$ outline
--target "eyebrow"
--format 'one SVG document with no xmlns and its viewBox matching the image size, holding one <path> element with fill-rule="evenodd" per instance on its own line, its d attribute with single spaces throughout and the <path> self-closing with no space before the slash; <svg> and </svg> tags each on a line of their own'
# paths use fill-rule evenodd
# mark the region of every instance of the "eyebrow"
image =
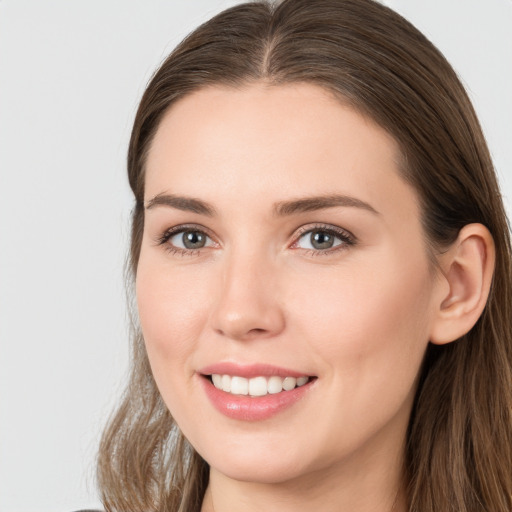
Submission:
<svg viewBox="0 0 512 512">
<path fill-rule="evenodd" d="M 149 210 L 157 206 L 166 206 L 181 210 L 211 217 L 216 215 L 215 209 L 207 203 L 201 200 L 193 198 L 166 194 L 159 194 L 147 202 L 145 208 Z"/>
<path fill-rule="evenodd" d="M 377 215 L 380 215 L 378 211 L 369 204 L 359 199 L 345 195 L 324 195 L 277 202 L 273 206 L 273 212 L 275 216 L 281 217 L 335 207 L 350 207 L 363 209 Z M 151 209 L 158 206 L 165 206 L 210 217 L 216 216 L 216 211 L 214 207 L 208 203 L 195 198 L 165 194 L 159 194 L 146 202 L 146 209 Z"/>
<path fill-rule="evenodd" d="M 369 204 L 359 199 L 345 195 L 327 195 L 325 196 L 320 196 L 303 198 L 295 200 L 285 201 L 279 202 L 274 205 L 274 213 L 278 216 L 285 216 L 335 207 L 353 207 L 365 210 L 377 215 L 380 215 L 378 211 Z"/>
</svg>

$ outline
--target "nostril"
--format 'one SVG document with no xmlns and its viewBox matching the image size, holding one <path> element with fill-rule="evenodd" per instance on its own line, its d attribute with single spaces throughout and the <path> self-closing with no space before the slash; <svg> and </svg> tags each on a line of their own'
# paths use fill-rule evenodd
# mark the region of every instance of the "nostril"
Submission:
<svg viewBox="0 0 512 512">
<path fill-rule="evenodd" d="M 260 328 L 250 329 L 249 333 L 260 334 L 264 333 L 267 331 L 264 329 Z"/>
</svg>

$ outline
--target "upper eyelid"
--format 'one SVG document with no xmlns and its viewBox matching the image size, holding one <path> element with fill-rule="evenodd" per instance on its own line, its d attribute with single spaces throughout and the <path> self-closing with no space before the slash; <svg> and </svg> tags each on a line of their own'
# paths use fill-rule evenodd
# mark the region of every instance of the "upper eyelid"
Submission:
<svg viewBox="0 0 512 512">
<path fill-rule="evenodd" d="M 171 227 L 166 230 L 166 232 L 172 232 L 191 231 L 195 230 L 196 231 L 201 231 L 207 233 L 211 232 L 210 231 L 210 230 L 204 226 L 197 224 L 191 223 L 187 223 L 185 224 L 181 224 L 174 226 Z"/>
<path fill-rule="evenodd" d="M 357 241 L 357 237 L 350 231 L 344 228 L 335 225 L 320 223 L 314 223 L 310 224 L 304 225 L 297 229 L 293 232 L 292 236 L 294 236 L 295 240 L 299 238 L 303 235 L 309 232 L 317 230 L 320 231 L 322 230 L 334 233 L 340 235 L 344 235 L 354 241 Z"/>
<path fill-rule="evenodd" d="M 204 226 L 197 224 L 179 224 L 181 225 L 174 226 L 167 229 L 156 237 L 157 246 L 167 242 L 171 237 L 182 232 L 189 231 L 195 231 L 202 232 L 217 243 L 218 243 L 216 238 L 209 229 Z"/>
</svg>

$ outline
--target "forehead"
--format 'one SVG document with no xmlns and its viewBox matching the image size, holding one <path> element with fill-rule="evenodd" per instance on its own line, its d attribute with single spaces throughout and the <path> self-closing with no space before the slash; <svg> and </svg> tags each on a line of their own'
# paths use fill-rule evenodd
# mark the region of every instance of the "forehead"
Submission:
<svg viewBox="0 0 512 512">
<path fill-rule="evenodd" d="M 278 201 L 286 197 L 332 193 L 356 194 L 364 201 L 379 204 L 386 197 L 396 198 L 397 193 L 402 192 L 410 197 L 405 209 L 415 206 L 415 194 L 399 175 L 400 150 L 394 138 L 370 119 L 344 104 L 331 93 L 316 85 L 302 84 L 271 86 L 258 83 L 239 88 L 207 87 L 184 97 L 171 107 L 162 120 L 149 151 L 146 169 L 146 200 L 164 192 L 198 195 L 209 201 L 235 200 L 244 196 Z"/>
</svg>

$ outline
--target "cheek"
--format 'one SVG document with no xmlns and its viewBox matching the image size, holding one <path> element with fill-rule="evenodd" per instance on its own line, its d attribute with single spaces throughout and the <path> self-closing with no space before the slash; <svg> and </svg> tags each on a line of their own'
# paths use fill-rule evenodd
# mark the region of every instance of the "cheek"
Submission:
<svg viewBox="0 0 512 512">
<path fill-rule="evenodd" d="M 138 311 L 141 326 L 151 364 L 155 371 L 159 362 L 166 367 L 182 364 L 192 351 L 206 320 L 206 312 L 205 303 L 209 294 L 206 282 L 198 272 L 183 272 L 172 268 L 159 258 L 142 253 L 137 272 L 136 290 Z"/>
<path fill-rule="evenodd" d="M 371 387 L 377 390 L 382 385 L 391 386 L 395 383 L 404 387 L 403 391 L 414 382 L 428 341 L 429 331 L 429 315 L 432 281 L 427 265 L 422 266 L 422 259 L 413 258 L 416 264 L 404 262 L 405 258 L 391 255 L 386 259 L 383 254 L 376 264 L 363 263 L 359 270 L 356 265 L 350 267 L 350 271 L 331 271 L 315 275 L 315 280 L 301 279 L 302 290 L 295 290 L 292 296 L 299 297 L 294 306 L 295 311 L 308 311 L 307 315 L 298 315 L 301 332 L 306 333 L 305 338 L 311 344 L 318 358 L 328 362 L 334 379 L 343 379 L 343 386 L 347 388 L 347 378 L 353 390 Z"/>
</svg>

